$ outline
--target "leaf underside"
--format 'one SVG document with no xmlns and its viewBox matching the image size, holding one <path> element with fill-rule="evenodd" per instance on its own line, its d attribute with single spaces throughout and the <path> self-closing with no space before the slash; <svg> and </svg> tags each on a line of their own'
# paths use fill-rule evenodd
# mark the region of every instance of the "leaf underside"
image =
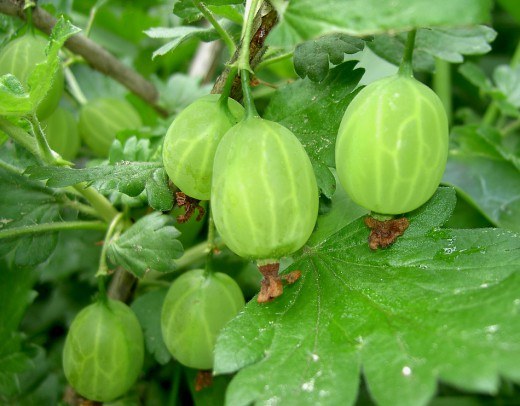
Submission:
<svg viewBox="0 0 520 406">
<path fill-rule="evenodd" d="M 305 249 L 303 254 L 288 270 L 301 269 L 302 278 L 273 303 L 261 305 L 252 300 L 243 312 L 226 327 L 217 342 L 215 373 L 238 372 L 230 384 L 227 395 L 227 405 L 244 405 L 255 403 L 292 405 L 303 404 L 354 404 L 362 371 L 372 397 L 380 404 L 425 405 L 434 394 L 438 379 L 466 390 L 494 393 L 498 387 L 500 376 L 520 382 L 520 236 L 500 229 L 458 230 L 439 228 L 448 218 L 455 205 L 455 192 L 449 188 L 441 188 L 427 204 L 408 216 L 411 224 L 406 233 L 389 249 L 372 252 L 367 246 L 368 231 L 361 219 L 355 220 L 337 233 Z"/>
</svg>

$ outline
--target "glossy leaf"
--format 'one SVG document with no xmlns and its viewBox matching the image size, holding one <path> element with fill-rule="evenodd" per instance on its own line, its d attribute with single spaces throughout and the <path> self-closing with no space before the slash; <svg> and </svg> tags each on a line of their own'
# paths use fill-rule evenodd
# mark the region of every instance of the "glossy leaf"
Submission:
<svg viewBox="0 0 520 406">
<path fill-rule="evenodd" d="M 296 81 L 278 90 L 271 100 L 264 115 L 266 119 L 276 121 L 288 128 L 299 138 L 312 160 L 321 164 L 317 169 L 322 170 L 323 166 L 334 167 L 334 150 L 336 135 L 345 110 L 356 93 L 356 88 L 364 72 L 362 69 L 355 69 L 356 61 L 348 61 L 332 69 L 326 79 L 320 83 L 313 82 L 308 78 Z M 333 177 L 324 177 L 317 172 L 317 178 L 321 181 L 318 185 L 322 191 L 329 193 L 334 190 Z"/>
<path fill-rule="evenodd" d="M 466 390 L 493 392 L 497 390 L 500 375 L 516 381 L 520 381 L 520 325 L 519 318 L 520 258 L 516 253 L 520 248 L 520 236 L 500 229 L 465 230 L 441 229 L 456 204 L 453 189 L 441 188 L 427 204 L 410 215 L 410 228 L 391 248 L 374 252 L 367 247 L 368 230 L 361 219 L 355 220 L 335 234 L 313 244 L 287 270 L 302 270 L 302 277 L 273 303 L 260 305 L 253 300 L 224 330 L 217 343 L 215 373 L 238 372 L 228 388 L 226 402 L 230 405 L 244 405 L 252 403 L 307 404 L 355 404 L 362 370 L 371 397 L 379 404 L 419 405 L 427 403 L 434 394 L 438 379 Z"/>
</svg>

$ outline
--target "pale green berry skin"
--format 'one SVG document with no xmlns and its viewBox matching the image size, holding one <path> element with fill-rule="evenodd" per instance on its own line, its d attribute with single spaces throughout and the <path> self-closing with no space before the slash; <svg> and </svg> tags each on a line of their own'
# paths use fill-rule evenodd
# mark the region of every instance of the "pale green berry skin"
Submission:
<svg viewBox="0 0 520 406">
<path fill-rule="evenodd" d="M 115 399 L 126 393 L 135 383 L 142 369 L 144 357 L 144 341 L 142 331 L 138 321 L 132 310 L 122 302 L 109 299 L 106 303 L 100 301 L 86 307 L 78 314 L 72 323 L 66 339 L 63 354 L 63 367 L 66 378 L 72 387 L 81 395 L 87 399 L 102 402 L 107 402 Z"/>
<path fill-rule="evenodd" d="M 27 83 L 29 76 L 37 64 L 46 61 L 45 50 L 47 46 L 47 41 L 43 37 L 27 34 L 8 43 L 4 48 L 0 50 L 0 76 L 9 73 L 14 74 L 28 91 Z M 50 116 L 57 107 L 62 96 L 64 85 L 64 77 L 61 65 L 53 77 L 52 87 L 36 109 L 36 113 L 39 119 L 42 120 Z"/>
<path fill-rule="evenodd" d="M 317 218 L 319 194 L 316 180 L 311 163 L 302 145 L 291 131 L 277 123 L 256 117 L 252 117 L 239 123 L 226 133 L 218 147 L 215 158 L 212 189 L 211 206 L 214 222 L 219 233 L 228 247 L 237 254 L 245 258 L 256 259 L 277 259 L 295 252 L 305 244 L 313 230 Z"/>
<path fill-rule="evenodd" d="M 143 125 L 139 114 L 130 103 L 123 99 L 109 98 L 99 98 L 88 101 L 81 109 L 79 119 L 79 130 L 81 137 L 86 145 L 98 156 L 103 157 L 107 157 L 111 146 L 118 131 L 127 130 L 133 130 L 138 129 Z"/>
<path fill-rule="evenodd" d="M 393 215 L 409 212 L 421 206 L 433 195 L 440 182 L 446 166 L 448 151 L 448 121 L 442 102 L 432 90 L 414 78 L 396 75 L 379 80 L 362 89 L 349 105 L 342 120 L 337 137 L 335 154 L 337 173 L 341 184 L 354 202 L 365 208 L 377 213 Z"/>
<path fill-rule="evenodd" d="M 163 149 L 163 160 L 166 172 L 174 184 L 186 194 L 199 200 L 209 200 L 210 196 L 214 157 L 218 144 L 225 133 L 243 117 L 244 109 L 239 103 L 232 99 L 227 100 L 232 117 L 229 117 L 219 103 L 220 95 L 213 94 L 198 99 L 183 110 L 175 119 L 170 126 L 165 137 Z"/>
<path fill-rule="evenodd" d="M 44 129 L 47 140 L 51 148 L 62 156 L 65 160 L 73 160 L 77 155 L 81 142 L 78 130 L 78 125 L 72 113 L 60 107 L 58 107 L 51 116 L 42 122 L 42 128 Z"/>
<path fill-rule="evenodd" d="M 220 273 L 206 273 L 203 269 L 189 271 L 177 278 L 172 284 L 165 298 L 161 315 L 161 328 L 164 341 L 171 355 L 185 366 L 203 370 L 213 368 L 215 342 L 220 331 L 231 319 L 235 317 L 244 306 L 245 302 L 242 292 L 236 282 L 226 274 Z"/>
</svg>

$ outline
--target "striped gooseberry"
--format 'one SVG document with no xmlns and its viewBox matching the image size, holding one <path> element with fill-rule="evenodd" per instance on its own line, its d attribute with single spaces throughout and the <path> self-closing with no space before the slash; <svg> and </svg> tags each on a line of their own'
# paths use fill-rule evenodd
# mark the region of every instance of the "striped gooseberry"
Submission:
<svg viewBox="0 0 520 406">
<path fill-rule="evenodd" d="M 97 155 L 101 157 L 106 157 L 115 138 L 117 132 L 127 129 L 131 130 L 141 128 L 142 122 L 138 113 L 130 103 L 123 99 L 111 98 L 97 98 L 89 101 L 81 108 L 78 127 L 81 137 L 86 145 Z"/>
<path fill-rule="evenodd" d="M 37 64 L 45 61 L 46 57 L 45 51 L 47 44 L 46 39 L 37 35 L 27 34 L 8 43 L 0 52 L 0 76 L 10 73 L 16 76 L 24 86 L 27 86 L 27 82 L 30 75 Z M 64 78 L 61 66 L 54 74 L 52 86 L 47 94 L 37 107 L 36 112 L 39 119 L 42 120 L 50 116 L 57 107 L 63 92 L 64 82 Z"/>
<path fill-rule="evenodd" d="M 430 88 L 413 78 L 398 74 L 373 82 L 360 91 L 349 105 L 342 120 L 337 137 L 335 154 L 337 171 L 340 182 L 353 201 L 367 209 L 377 213 L 393 215 L 409 212 L 424 204 L 434 193 L 441 179 L 446 166 L 448 150 L 448 123 L 446 114 L 440 99 Z"/>
<path fill-rule="evenodd" d="M 235 317 L 245 304 L 243 294 L 236 282 L 226 274 L 207 272 L 200 269 L 189 271 L 178 277 L 172 284 L 165 298 L 162 309 L 161 318 L 161 328 L 164 341 L 170 353 L 182 364 L 189 367 L 204 370 L 212 368 L 214 359 L 213 353 L 216 339 L 220 331 L 228 321 Z"/>
<path fill-rule="evenodd" d="M 217 230 L 228 247 L 242 257 L 253 259 L 277 259 L 290 254 L 301 248 L 308 239 L 314 227 L 317 218 L 319 194 L 313 168 L 304 148 L 292 132 L 278 123 L 256 117 L 250 117 L 231 128 L 224 136 L 217 149 L 214 165 L 211 202 L 212 213 Z"/>
<path fill-rule="evenodd" d="M 228 99 L 228 104 L 231 114 L 226 113 L 219 101 L 221 95 L 211 94 L 197 100 L 184 109 L 175 119 L 170 126 L 165 137 L 163 149 L 163 160 L 166 172 L 174 184 L 186 194 L 198 200 L 209 200 L 210 194 L 214 155 L 218 145 L 224 133 L 228 130 L 242 118 L 244 109 L 239 103 L 232 99 Z"/>
<path fill-rule="evenodd" d="M 136 316 L 128 306 L 119 301 L 108 299 L 104 301 L 99 301 L 84 308 L 73 321 L 67 335 L 63 352 L 63 367 L 66 378 L 72 387 L 81 395 L 89 400 L 103 402 L 111 401 L 126 393 L 135 382 L 142 368 L 144 357 L 144 341 L 142 331 Z"/>
</svg>

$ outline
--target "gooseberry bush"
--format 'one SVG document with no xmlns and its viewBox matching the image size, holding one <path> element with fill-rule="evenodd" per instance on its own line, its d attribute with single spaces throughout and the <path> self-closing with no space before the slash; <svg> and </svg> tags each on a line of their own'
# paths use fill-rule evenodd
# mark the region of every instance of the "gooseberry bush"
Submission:
<svg viewBox="0 0 520 406">
<path fill-rule="evenodd" d="M 0 403 L 10 405 L 175 405 L 379 405 L 516 404 L 520 403 L 520 6 L 515 0 L 362 0 L 258 0 L 44 1 L 0 0 Z"/>
</svg>

